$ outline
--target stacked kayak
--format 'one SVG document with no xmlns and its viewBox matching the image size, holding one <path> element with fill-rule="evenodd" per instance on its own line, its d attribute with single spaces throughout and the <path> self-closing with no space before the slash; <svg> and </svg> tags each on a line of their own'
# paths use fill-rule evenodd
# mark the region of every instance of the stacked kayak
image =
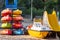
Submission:
<svg viewBox="0 0 60 40">
<path fill-rule="evenodd" d="M 1 19 L 2 23 L 0 28 L 3 30 L 0 30 L 0 34 L 12 35 L 10 34 L 12 34 L 12 30 L 9 30 L 13 27 L 12 26 L 10 22 L 12 21 L 12 16 L 11 18 L 12 12 L 12 10 L 11 10 L 7 8 L 8 9 L 4 9 L 1 13 L 2 18 Z"/>
<path fill-rule="evenodd" d="M 10 35 L 14 34 L 19 35 L 20 34 L 24 34 L 24 30 L 22 22 L 23 18 L 21 15 L 22 13 L 22 11 L 18 9 L 13 11 L 7 8 L 7 9 L 2 10 L 1 13 L 1 18 L 2 16 L 1 21 L 2 23 L 0 27 L 1 31 L 0 29 L 0 34 L 4 34 L 5 36 L 5 34 Z M 22 31 L 22 29 L 23 29 L 23 30 Z"/>
<path fill-rule="evenodd" d="M 22 22 L 21 22 L 23 19 L 22 15 L 21 17 L 22 11 L 18 9 L 16 10 L 14 10 L 13 13 L 13 20 L 12 27 L 14 28 L 13 33 L 14 34 L 18 35 L 21 34 L 19 35 L 24 34 L 24 31 L 21 29 L 24 29 L 23 26 Z"/>
</svg>

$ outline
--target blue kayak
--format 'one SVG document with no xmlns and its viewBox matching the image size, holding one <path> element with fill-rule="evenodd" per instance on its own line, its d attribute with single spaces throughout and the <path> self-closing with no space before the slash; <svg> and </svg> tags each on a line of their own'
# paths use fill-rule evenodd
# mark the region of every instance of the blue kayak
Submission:
<svg viewBox="0 0 60 40">
<path fill-rule="evenodd" d="M 20 29 L 16 30 L 14 30 L 13 33 L 17 35 L 21 35 L 24 34 L 24 31 Z"/>
</svg>

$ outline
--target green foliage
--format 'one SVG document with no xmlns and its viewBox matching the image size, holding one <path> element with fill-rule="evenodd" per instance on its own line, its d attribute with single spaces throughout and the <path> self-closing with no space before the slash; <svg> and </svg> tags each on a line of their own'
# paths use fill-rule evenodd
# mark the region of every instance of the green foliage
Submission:
<svg viewBox="0 0 60 40">
<path fill-rule="evenodd" d="M 14 2 L 14 0 L 8 0 L 9 4 L 13 4 Z"/>
<path fill-rule="evenodd" d="M 33 0 L 33 6 L 38 9 L 40 8 L 44 8 L 44 2 L 41 0 Z"/>
<path fill-rule="evenodd" d="M 59 10 L 60 12 L 60 0 L 33 0 L 33 4 L 32 2 L 33 8 L 32 7 L 33 11 L 32 9 L 33 15 L 42 15 L 45 7 L 46 7 L 46 9 L 50 14 L 52 11 L 54 7 L 55 10 Z M 31 14 L 31 0 L 18 0 L 18 8 L 22 10 L 23 12 L 23 14 Z M 8 1 L 11 3 L 14 1 L 10 0 Z"/>
<path fill-rule="evenodd" d="M 42 16 L 44 11 L 43 9 L 38 9 L 38 11 L 37 11 L 39 16 Z"/>
<path fill-rule="evenodd" d="M 18 5 L 19 7 L 23 7 L 30 8 L 32 6 L 30 6 L 31 4 L 31 0 L 18 0 Z"/>
<path fill-rule="evenodd" d="M 58 10 L 58 0 L 44 0 L 44 1 L 43 0 L 35 0 L 33 1 L 33 7 L 35 7 L 36 12 L 35 13 L 37 12 L 37 14 L 36 15 L 42 15 L 42 13 L 43 13 L 44 9 L 45 8 L 45 10 L 47 10 L 48 11 L 48 13 L 51 13 L 52 12 L 53 8 L 56 10 Z M 46 8 L 45 7 L 46 7 Z M 38 9 L 38 10 L 37 10 Z"/>
<path fill-rule="evenodd" d="M 32 9 L 34 10 L 32 10 L 33 14 L 37 14 L 37 10 L 34 6 Z"/>
<path fill-rule="evenodd" d="M 34 16 L 42 16 L 44 10 L 42 9 L 37 9 L 34 7 L 33 6 L 33 11 L 32 11 Z"/>
</svg>

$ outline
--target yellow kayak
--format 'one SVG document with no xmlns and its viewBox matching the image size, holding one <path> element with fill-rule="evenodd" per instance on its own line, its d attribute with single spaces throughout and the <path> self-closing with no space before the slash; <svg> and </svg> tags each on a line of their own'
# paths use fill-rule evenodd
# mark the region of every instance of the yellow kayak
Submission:
<svg viewBox="0 0 60 40">
<path fill-rule="evenodd" d="M 13 15 L 21 15 L 22 13 L 22 11 L 18 9 L 13 11 Z"/>
</svg>

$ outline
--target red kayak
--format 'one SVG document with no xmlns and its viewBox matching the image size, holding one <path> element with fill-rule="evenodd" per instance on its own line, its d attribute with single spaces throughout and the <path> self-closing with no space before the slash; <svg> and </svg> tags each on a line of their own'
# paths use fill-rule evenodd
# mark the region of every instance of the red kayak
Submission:
<svg viewBox="0 0 60 40">
<path fill-rule="evenodd" d="M 6 22 L 13 20 L 11 19 L 13 18 L 8 15 L 1 18 L 2 23 L 4 21 L 8 21 Z"/>
<path fill-rule="evenodd" d="M 3 29 L 5 30 L 0 30 L 0 34 L 5 35 L 11 35 L 12 34 L 12 30 L 8 29 Z"/>
<path fill-rule="evenodd" d="M 21 16 L 17 16 L 12 18 L 14 19 L 12 20 L 16 21 L 23 20 L 23 17 Z"/>
<path fill-rule="evenodd" d="M 6 9 L 1 12 L 1 16 L 5 16 L 10 15 L 12 14 L 12 10 L 8 9 Z"/>
<path fill-rule="evenodd" d="M 13 23 L 13 28 L 18 29 L 19 28 L 23 28 L 23 27 L 22 23 L 15 23 L 17 22 Z"/>
</svg>

